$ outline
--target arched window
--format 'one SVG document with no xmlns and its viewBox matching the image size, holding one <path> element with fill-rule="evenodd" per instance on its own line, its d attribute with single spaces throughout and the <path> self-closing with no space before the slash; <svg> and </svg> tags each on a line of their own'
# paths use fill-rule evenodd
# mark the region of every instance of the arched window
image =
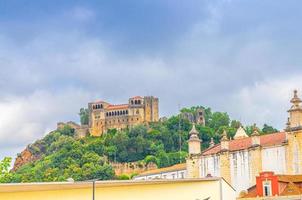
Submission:
<svg viewBox="0 0 302 200">
<path fill-rule="evenodd" d="M 128 114 L 128 110 L 126 110 L 126 114 Z"/>
<path fill-rule="evenodd" d="M 124 109 L 123 111 L 123 115 L 127 114 L 126 113 Z"/>
<path fill-rule="evenodd" d="M 135 100 L 135 104 L 137 104 L 137 100 Z"/>
<path fill-rule="evenodd" d="M 141 100 L 138 100 L 138 104 L 141 104 Z"/>
<path fill-rule="evenodd" d="M 116 117 L 117 113 L 117 112 L 115 111 L 114 113 Z"/>
<path fill-rule="evenodd" d="M 103 104 L 101 104 L 100 106 L 101 110 L 103 108 Z"/>
<path fill-rule="evenodd" d="M 131 104 L 133 105 L 133 100 L 131 100 Z"/>
</svg>

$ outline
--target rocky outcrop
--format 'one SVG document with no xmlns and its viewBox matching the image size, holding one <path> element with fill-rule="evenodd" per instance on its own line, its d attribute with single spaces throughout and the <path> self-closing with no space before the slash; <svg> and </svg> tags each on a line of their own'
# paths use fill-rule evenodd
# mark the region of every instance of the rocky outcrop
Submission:
<svg viewBox="0 0 302 200">
<path fill-rule="evenodd" d="M 25 150 L 18 154 L 13 166 L 12 171 L 15 171 L 25 164 L 32 162 L 33 162 L 39 159 L 39 156 L 34 155 L 29 148 L 28 146 Z"/>
</svg>

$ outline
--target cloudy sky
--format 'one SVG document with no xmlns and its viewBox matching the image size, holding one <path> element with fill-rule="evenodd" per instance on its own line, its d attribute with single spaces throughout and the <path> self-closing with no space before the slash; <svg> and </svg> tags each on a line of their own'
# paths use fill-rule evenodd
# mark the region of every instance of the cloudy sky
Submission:
<svg viewBox="0 0 302 200">
<path fill-rule="evenodd" d="M 296 88 L 302 92 L 302 25 L 301 1 L 255 0 L 150 0 L 97 0 L 93 1 L 83 0 L 53 0 L 45 1 L 31 0 L 0 0 L 0 157 L 13 156 L 27 145 L 55 128 L 58 121 L 78 120 L 77 114 L 80 107 L 86 106 L 88 101 L 103 99 L 116 104 L 126 102 L 129 96 L 140 95 L 154 95 L 160 98 L 160 116 L 168 116 L 176 113 L 179 105 L 185 107 L 196 105 L 210 106 L 214 110 L 228 112 L 232 118 L 240 120 L 245 123 L 271 124 L 280 129 L 284 128 L 292 90 Z"/>
</svg>

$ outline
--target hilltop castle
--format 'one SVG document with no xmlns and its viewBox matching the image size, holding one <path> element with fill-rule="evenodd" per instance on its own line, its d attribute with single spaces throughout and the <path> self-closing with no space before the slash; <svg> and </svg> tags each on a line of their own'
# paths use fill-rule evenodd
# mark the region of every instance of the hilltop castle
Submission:
<svg viewBox="0 0 302 200">
<path fill-rule="evenodd" d="M 95 136 L 99 136 L 106 132 L 109 129 L 114 129 L 121 130 L 129 128 L 136 125 L 141 124 L 152 122 L 158 122 L 159 118 L 158 98 L 151 96 L 147 96 L 143 97 L 139 96 L 134 97 L 130 98 L 127 104 L 113 105 L 104 101 L 100 101 L 92 102 L 88 104 L 89 114 L 89 131 L 91 135 Z"/>
</svg>

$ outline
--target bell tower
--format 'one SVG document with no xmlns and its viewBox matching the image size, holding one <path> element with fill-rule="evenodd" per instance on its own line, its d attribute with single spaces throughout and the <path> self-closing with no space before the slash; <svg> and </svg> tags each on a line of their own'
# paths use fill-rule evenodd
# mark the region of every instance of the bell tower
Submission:
<svg viewBox="0 0 302 200">
<path fill-rule="evenodd" d="M 286 124 L 286 130 L 285 128 L 288 143 L 287 154 L 287 173 L 290 174 L 300 174 L 302 171 L 302 161 L 301 157 L 302 153 L 302 114 L 301 99 L 298 97 L 297 90 L 294 90 L 294 95 L 290 102 L 292 104 L 290 109 L 288 110 L 289 116 L 288 120 Z"/>
<path fill-rule="evenodd" d="M 201 176 L 201 142 L 202 142 L 199 138 L 198 134 L 199 134 L 195 127 L 195 126 L 194 122 L 191 130 L 189 134 L 190 136 L 190 137 L 188 141 L 189 151 L 189 155 L 186 161 L 187 169 L 187 174 L 188 178 L 200 178 Z"/>
<path fill-rule="evenodd" d="M 300 98 L 299 98 L 297 94 L 297 90 L 294 90 L 294 96 L 291 100 L 292 105 L 290 109 L 288 110 L 289 114 L 289 120 L 288 125 L 289 129 L 295 130 L 299 130 L 302 129 L 302 108 L 300 104 L 302 102 Z"/>
</svg>

